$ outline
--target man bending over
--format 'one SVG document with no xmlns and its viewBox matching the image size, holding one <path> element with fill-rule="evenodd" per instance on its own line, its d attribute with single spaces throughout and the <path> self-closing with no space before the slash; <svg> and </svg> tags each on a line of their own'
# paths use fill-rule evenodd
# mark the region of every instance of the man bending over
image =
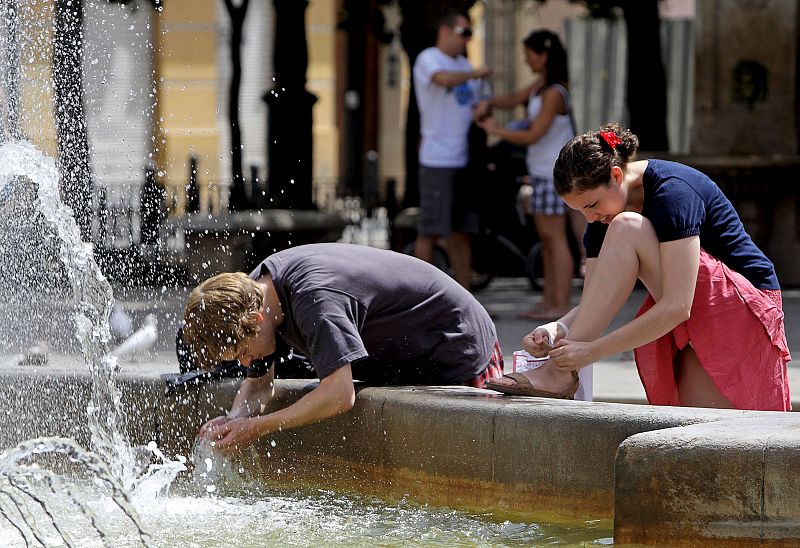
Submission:
<svg viewBox="0 0 800 548">
<path fill-rule="evenodd" d="M 263 376 L 244 380 L 228 415 L 212 419 L 201 427 L 199 436 L 215 441 L 217 449 L 235 452 L 271 432 L 316 422 L 350 410 L 355 402 L 354 378 L 375 385 L 465 385 L 483 388 L 486 379 L 502 376 L 503 363 L 494 325 L 483 307 L 470 293 L 444 273 L 426 262 L 403 254 L 357 245 L 329 243 L 300 246 L 277 253 L 265 259 L 251 274 L 225 273 L 208 279 L 191 292 L 184 315 L 183 339 L 202 368 L 211 367 L 220 361 L 236 360 L 246 368 L 263 359 L 269 367 Z M 274 355 L 278 338 L 309 359 L 321 383 L 290 406 L 262 416 L 273 391 Z"/>
</svg>

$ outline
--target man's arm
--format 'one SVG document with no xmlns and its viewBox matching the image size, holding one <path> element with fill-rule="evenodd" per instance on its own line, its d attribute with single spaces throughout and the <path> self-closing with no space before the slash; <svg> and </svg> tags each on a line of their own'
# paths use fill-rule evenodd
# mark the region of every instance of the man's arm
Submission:
<svg viewBox="0 0 800 548">
<path fill-rule="evenodd" d="M 228 414 L 228 418 L 249 417 L 263 413 L 268 403 L 274 394 L 274 363 L 270 368 L 267 374 L 260 377 L 245 379 L 241 385 Z"/>
<path fill-rule="evenodd" d="M 288 429 L 320 421 L 348 411 L 352 408 L 355 402 L 355 392 L 350 364 L 346 364 L 320 381 L 320 385 L 296 402 L 285 408 L 263 416 L 234 418 L 213 428 L 208 437 L 214 440 L 218 449 L 227 452 L 239 450 L 251 444 L 258 438 L 275 431 Z"/>
<path fill-rule="evenodd" d="M 431 81 L 435 84 L 447 88 L 452 88 L 472 79 L 488 77 L 491 73 L 491 69 L 485 67 L 479 67 L 471 71 L 459 72 L 437 71 L 431 77 Z"/>
</svg>

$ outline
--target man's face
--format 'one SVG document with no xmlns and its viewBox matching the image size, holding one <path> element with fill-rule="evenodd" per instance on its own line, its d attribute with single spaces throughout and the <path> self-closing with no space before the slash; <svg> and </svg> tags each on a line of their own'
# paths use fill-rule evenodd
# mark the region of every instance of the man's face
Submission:
<svg viewBox="0 0 800 548">
<path fill-rule="evenodd" d="M 275 352 L 276 348 L 275 331 L 274 324 L 268 319 L 263 319 L 260 324 L 258 332 L 256 336 L 247 338 L 239 345 L 238 350 L 233 350 L 220 356 L 222 359 L 228 361 L 238 361 L 243 367 L 248 367 L 255 361 L 263 358 Z"/>
<path fill-rule="evenodd" d="M 464 17 L 458 17 L 453 26 L 443 26 L 442 29 L 444 36 L 444 48 L 446 52 L 452 55 L 466 54 L 466 46 L 472 36 L 472 29 L 469 21 Z"/>
</svg>

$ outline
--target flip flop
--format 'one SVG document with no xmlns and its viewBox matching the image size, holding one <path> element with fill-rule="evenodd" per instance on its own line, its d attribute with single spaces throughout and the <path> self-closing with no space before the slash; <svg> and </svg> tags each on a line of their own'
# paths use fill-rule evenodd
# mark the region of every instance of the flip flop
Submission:
<svg viewBox="0 0 800 548">
<path fill-rule="evenodd" d="M 572 386 L 562 393 L 552 392 L 536 389 L 531 383 L 526 376 L 521 373 L 512 373 L 502 376 L 516 381 L 510 386 L 496 383 L 491 379 L 487 380 L 485 384 L 486 388 L 510 395 L 518 395 L 559 399 L 573 399 L 579 387 L 579 379 L 577 371 L 571 371 L 574 381 Z"/>
</svg>

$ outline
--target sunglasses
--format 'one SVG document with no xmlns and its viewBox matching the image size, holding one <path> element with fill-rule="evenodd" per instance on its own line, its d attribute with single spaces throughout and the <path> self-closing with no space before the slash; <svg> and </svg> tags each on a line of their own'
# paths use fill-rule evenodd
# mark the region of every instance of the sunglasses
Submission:
<svg viewBox="0 0 800 548">
<path fill-rule="evenodd" d="M 452 28 L 455 33 L 461 37 L 468 38 L 472 37 L 473 33 L 472 29 L 468 27 L 454 26 Z"/>
</svg>

